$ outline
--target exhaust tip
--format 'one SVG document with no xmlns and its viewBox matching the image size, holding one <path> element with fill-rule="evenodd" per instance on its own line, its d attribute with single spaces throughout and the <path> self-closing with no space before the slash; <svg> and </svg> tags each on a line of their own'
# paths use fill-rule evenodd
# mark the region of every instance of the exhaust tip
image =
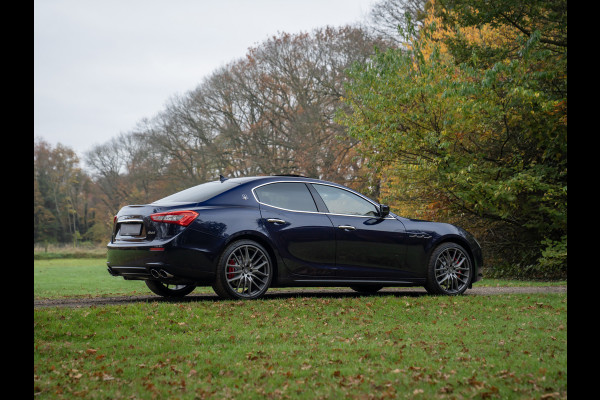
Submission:
<svg viewBox="0 0 600 400">
<path fill-rule="evenodd" d="M 151 275 L 155 278 L 160 278 L 160 276 L 159 272 L 155 269 L 151 269 L 150 271 Z"/>
<path fill-rule="evenodd" d="M 162 278 L 170 278 L 174 276 L 163 269 L 162 269 L 158 272 Z"/>
</svg>

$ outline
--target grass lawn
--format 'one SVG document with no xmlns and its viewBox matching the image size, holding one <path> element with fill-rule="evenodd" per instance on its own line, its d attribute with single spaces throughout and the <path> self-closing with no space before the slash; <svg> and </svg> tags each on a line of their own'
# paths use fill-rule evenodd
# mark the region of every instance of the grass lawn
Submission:
<svg viewBox="0 0 600 400">
<path fill-rule="evenodd" d="M 275 398 L 335 399 L 346 398 L 458 398 L 567 398 L 567 297 L 566 292 L 457 297 L 384 295 L 348 297 L 289 297 L 247 301 L 217 301 L 205 299 L 183 302 L 145 302 L 114 306 L 71 308 L 34 308 L 34 394 L 36 398 L 133 399 L 174 398 L 252 399 Z M 103 260 L 38 260 L 34 264 L 34 290 L 36 298 L 146 294 L 150 293 L 143 283 L 109 276 Z"/>
<path fill-rule="evenodd" d="M 126 281 L 120 277 L 114 277 L 107 273 L 106 259 L 90 258 L 84 259 L 62 259 L 34 260 L 34 298 L 80 297 L 97 296 L 107 296 L 133 294 L 146 294 L 150 291 L 142 281 Z"/>
<path fill-rule="evenodd" d="M 74 309 L 46 308 L 34 310 L 34 392 L 41 398 L 216 398 L 386 398 L 541 398 L 567 398 L 567 301 L 565 293 L 503 296 L 466 296 L 455 298 L 426 296 L 414 297 L 373 296 L 350 298 L 292 298 L 254 301 L 200 301 L 188 303 L 154 303 Z"/>
</svg>

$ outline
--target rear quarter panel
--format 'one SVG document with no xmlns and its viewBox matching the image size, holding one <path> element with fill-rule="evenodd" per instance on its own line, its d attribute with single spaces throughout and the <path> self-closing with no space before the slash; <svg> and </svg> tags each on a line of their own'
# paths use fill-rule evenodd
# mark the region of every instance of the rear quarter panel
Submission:
<svg viewBox="0 0 600 400">
<path fill-rule="evenodd" d="M 256 207 L 250 207 L 223 205 L 198 209 L 199 215 L 190 227 L 191 231 L 220 238 L 219 244 L 210 249 L 215 253 L 220 254 L 229 243 L 237 237 L 255 233 L 265 239 L 267 235 L 261 222 L 260 210 Z M 201 243 L 194 243 L 194 245 L 204 245 Z"/>
<path fill-rule="evenodd" d="M 229 244 L 238 239 L 247 238 L 252 239 L 264 245 L 271 252 L 271 256 L 278 266 L 282 264 L 275 246 L 262 222 L 258 204 L 252 195 L 251 188 L 257 183 L 252 181 L 249 185 L 242 185 L 205 202 L 197 209 L 199 215 L 190 227 L 192 232 L 214 238 L 210 243 L 206 242 L 194 246 L 205 246 L 204 251 L 213 256 L 212 261 L 215 268 L 221 254 Z"/>
</svg>

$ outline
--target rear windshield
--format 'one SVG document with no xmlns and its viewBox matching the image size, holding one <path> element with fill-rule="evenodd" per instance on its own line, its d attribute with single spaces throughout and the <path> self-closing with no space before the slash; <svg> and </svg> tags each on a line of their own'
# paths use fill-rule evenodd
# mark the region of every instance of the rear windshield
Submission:
<svg viewBox="0 0 600 400">
<path fill-rule="evenodd" d="M 223 182 L 217 181 L 209 182 L 189 188 L 153 202 L 152 204 L 181 203 L 196 203 L 205 201 L 230 189 L 240 184 L 240 182 L 231 182 L 228 180 Z"/>
</svg>

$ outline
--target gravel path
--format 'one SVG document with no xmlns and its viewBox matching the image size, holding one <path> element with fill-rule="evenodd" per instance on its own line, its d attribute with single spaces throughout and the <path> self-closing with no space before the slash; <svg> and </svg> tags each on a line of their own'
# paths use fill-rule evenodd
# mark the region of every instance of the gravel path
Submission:
<svg viewBox="0 0 600 400">
<path fill-rule="evenodd" d="M 46 299 L 34 300 L 34 308 L 47 307 L 83 307 L 140 303 L 157 302 L 174 302 L 179 303 L 201 301 L 216 301 L 220 299 L 213 293 L 193 293 L 183 298 L 173 300 L 154 295 L 105 297 L 75 298 Z M 338 288 L 325 289 L 317 288 L 287 288 L 285 289 L 276 289 L 268 291 L 264 298 L 315 297 L 350 297 L 363 296 L 350 289 Z M 543 293 L 567 293 L 567 286 L 533 286 L 529 287 L 475 287 L 466 291 L 464 295 L 489 295 Z M 423 288 L 386 288 L 377 293 L 377 295 L 398 296 L 408 296 L 415 297 L 428 294 Z"/>
</svg>

